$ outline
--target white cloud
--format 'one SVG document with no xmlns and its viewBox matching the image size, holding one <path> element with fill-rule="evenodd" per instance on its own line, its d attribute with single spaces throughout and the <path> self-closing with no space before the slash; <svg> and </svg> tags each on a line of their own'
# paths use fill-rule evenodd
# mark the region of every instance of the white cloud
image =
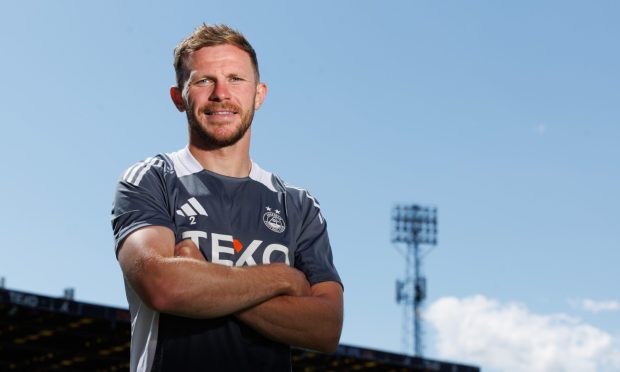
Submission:
<svg viewBox="0 0 620 372">
<path fill-rule="evenodd" d="M 584 299 L 580 300 L 570 300 L 569 302 L 572 306 L 576 308 L 594 313 L 605 311 L 616 311 L 620 310 L 620 302 L 612 300 L 602 301 L 597 301 L 589 299 Z"/>
<path fill-rule="evenodd" d="M 620 371 L 620 349 L 618 340 L 606 332 L 584 323 L 578 319 L 564 314 L 541 315 L 530 312 L 524 305 L 513 303 L 503 304 L 483 296 L 479 295 L 461 299 L 450 297 L 441 298 L 430 305 L 425 314 L 425 318 L 437 331 L 437 349 L 440 358 L 478 364 L 485 371 L 535 372 L 540 371 L 550 372 L 561 371 Z"/>
</svg>

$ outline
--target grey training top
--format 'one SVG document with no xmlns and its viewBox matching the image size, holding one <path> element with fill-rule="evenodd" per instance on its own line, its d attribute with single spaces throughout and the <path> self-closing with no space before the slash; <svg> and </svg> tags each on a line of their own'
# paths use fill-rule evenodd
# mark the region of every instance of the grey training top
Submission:
<svg viewBox="0 0 620 372">
<path fill-rule="evenodd" d="M 170 228 L 175 234 L 176 242 L 191 238 L 209 262 L 230 266 L 240 266 L 282 262 L 303 271 L 311 285 L 326 281 L 341 281 L 332 261 L 332 254 L 324 219 L 317 200 L 306 191 L 286 184 L 277 177 L 253 163 L 249 178 L 236 178 L 219 175 L 204 169 L 186 148 L 176 152 L 158 155 L 133 165 L 124 174 L 118 184 L 112 210 L 112 221 L 117 255 L 125 238 L 137 229 L 147 226 L 162 226 Z M 190 319 L 157 312 L 147 307 L 126 281 L 126 291 L 132 320 L 131 371 L 291 371 L 290 346 L 268 340 L 232 316 L 210 319 Z"/>
</svg>

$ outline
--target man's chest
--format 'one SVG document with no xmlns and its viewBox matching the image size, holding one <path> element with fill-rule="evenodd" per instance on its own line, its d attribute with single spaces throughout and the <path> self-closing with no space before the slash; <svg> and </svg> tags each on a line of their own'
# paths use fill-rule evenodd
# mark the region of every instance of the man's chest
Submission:
<svg viewBox="0 0 620 372">
<path fill-rule="evenodd" d="M 294 266 L 294 253 L 296 246 L 293 222 L 287 211 L 286 199 L 282 193 L 267 191 L 251 187 L 246 187 L 235 190 L 212 190 L 193 193 L 187 190 L 180 190 L 172 200 L 173 204 L 177 241 L 190 238 L 200 249 L 209 262 L 230 266 L 238 266 L 264 264 L 279 262 Z"/>
</svg>

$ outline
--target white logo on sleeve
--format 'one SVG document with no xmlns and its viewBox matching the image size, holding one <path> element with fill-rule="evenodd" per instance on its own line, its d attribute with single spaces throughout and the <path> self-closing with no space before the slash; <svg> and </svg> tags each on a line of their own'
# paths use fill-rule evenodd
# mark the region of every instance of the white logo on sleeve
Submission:
<svg viewBox="0 0 620 372">
<path fill-rule="evenodd" d="M 265 223 L 266 227 L 275 232 L 281 233 L 285 230 L 286 226 L 284 219 L 280 215 L 280 211 L 276 209 L 273 212 L 271 207 L 266 207 L 267 212 L 263 216 L 263 222 Z"/>
<path fill-rule="evenodd" d="M 177 214 L 184 217 L 189 217 L 190 221 L 190 224 L 194 225 L 196 222 L 195 220 L 197 215 L 209 216 L 204 208 L 198 201 L 195 197 L 188 199 L 188 202 L 180 206 L 180 209 L 176 210 Z"/>
</svg>

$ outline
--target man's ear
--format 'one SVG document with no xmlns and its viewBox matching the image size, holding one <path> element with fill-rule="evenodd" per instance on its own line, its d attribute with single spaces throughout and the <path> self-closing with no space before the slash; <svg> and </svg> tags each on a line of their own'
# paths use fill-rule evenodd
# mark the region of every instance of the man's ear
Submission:
<svg viewBox="0 0 620 372">
<path fill-rule="evenodd" d="M 261 83 L 258 83 L 256 92 L 255 97 L 255 110 L 257 110 L 261 107 L 264 100 L 267 94 L 267 86 L 265 83 L 259 82 Z"/>
<path fill-rule="evenodd" d="M 185 111 L 185 108 L 183 100 L 182 93 L 178 87 L 174 86 L 173 85 L 170 89 L 170 95 L 173 102 L 178 111 L 183 112 Z"/>
</svg>

